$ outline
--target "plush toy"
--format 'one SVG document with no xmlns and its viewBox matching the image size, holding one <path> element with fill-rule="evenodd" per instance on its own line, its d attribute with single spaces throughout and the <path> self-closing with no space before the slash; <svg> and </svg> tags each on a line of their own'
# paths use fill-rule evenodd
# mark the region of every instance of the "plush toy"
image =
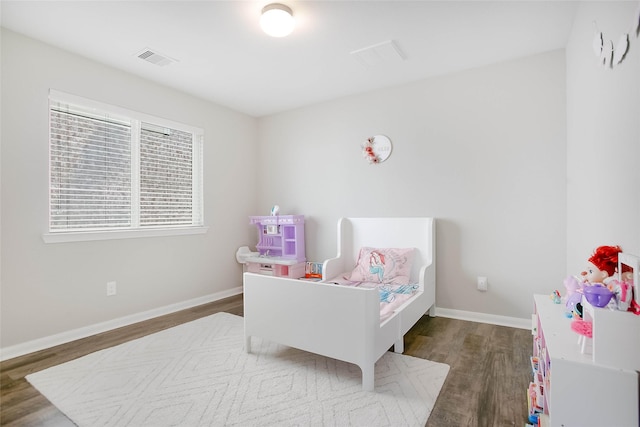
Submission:
<svg viewBox="0 0 640 427">
<path fill-rule="evenodd" d="M 618 264 L 618 254 L 623 250 L 618 246 L 599 246 L 594 252 L 590 258 L 588 259 L 589 265 L 586 271 L 580 272 L 584 282 L 590 284 L 599 283 L 607 284 L 610 280 L 614 279 Z"/>
<path fill-rule="evenodd" d="M 565 306 L 567 310 L 567 317 L 573 317 L 577 309 L 578 313 L 581 313 L 581 309 L 580 305 L 582 297 L 582 292 L 583 284 L 574 276 L 569 276 L 564 280 L 564 284 L 567 292 L 565 298 Z"/>
<path fill-rule="evenodd" d="M 563 281 L 567 292 L 564 299 L 566 310 L 566 316 L 570 318 L 582 318 L 582 298 L 584 286 L 590 286 L 596 283 L 603 283 L 608 282 L 615 278 L 618 261 L 618 255 L 621 251 L 620 246 L 599 246 L 593 253 L 588 260 L 588 266 L 586 270 L 581 272 L 579 277 L 575 276 L 569 276 Z"/>
<path fill-rule="evenodd" d="M 581 273 L 584 286 L 601 283 L 608 287 L 614 294 L 614 299 L 613 297 L 607 306 L 612 309 L 628 311 L 633 300 L 632 280 L 629 271 L 618 272 L 618 254 L 622 252 L 621 246 L 599 246 L 588 260 L 589 264 L 587 270 Z"/>
</svg>

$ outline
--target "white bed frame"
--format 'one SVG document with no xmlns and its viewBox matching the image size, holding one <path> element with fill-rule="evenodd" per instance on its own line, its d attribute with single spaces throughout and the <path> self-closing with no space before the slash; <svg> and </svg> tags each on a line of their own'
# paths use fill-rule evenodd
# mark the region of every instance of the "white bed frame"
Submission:
<svg viewBox="0 0 640 427">
<path fill-rule="evenodd" d="M 251 337 L 255 336 L 285 345 L 358 365 L 362 369 L 363 389 L 369 391 L 374 390 L 374 366 L 377 360 L 393 346 L 396 353 L 404 352 L 404 335 L 428 310 L 433 317 L 435 313 L 435 222 L 433 218 L 341 218 L 338 223 L 338 256 L 323 262 L 323 282 L 309 282 L 300 280 L 249 273 L 244 273 L 244 310 L 245 350 L 251 353 Z M 381 324 L 379 295 L 377 290 L 323 283 L 352 270 L 355 266 L 360 248 L 365 246 L 383 248 L 417 248 L 411 274 L 411 282 L 421 285 L 417 295 L 409 300 Z"/>
</svg>

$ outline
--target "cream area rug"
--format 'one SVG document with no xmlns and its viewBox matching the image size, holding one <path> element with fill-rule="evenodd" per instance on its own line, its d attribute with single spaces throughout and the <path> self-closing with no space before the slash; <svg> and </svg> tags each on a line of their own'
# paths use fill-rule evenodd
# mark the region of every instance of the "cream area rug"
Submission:
<svg viewBox="0 0 640 427">
<path fill-rule="evenodd" d="M 361 370 L 355 365 L 316 355 L 256 338 L 252 338 L 252 354 L 244 353 L 243 318 L 226 313 L 217 313 L 29 375 L 27 380 L 78 426 L 154 426 L 410 426 L 424 426 L 428 418 L 449 370 L 448 365 L 388 352 L 375 364 L 375 392 L 361 391 Z"/>
</svg>

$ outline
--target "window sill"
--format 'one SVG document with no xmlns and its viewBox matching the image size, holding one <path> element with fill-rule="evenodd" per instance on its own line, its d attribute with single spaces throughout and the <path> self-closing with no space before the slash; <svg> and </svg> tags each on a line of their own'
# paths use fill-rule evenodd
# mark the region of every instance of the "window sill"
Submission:
<svg viewBox="0 0 640 427">
<path fill-rule="evenodd" d="M 138 230 L 121 230 L 99 231 L 71 232 L 47 233 L 42 235 L 43 241 L 48 244 L 54 243 L 106 240 L 137 238 L 154 237 L 163 237 L 183 235 L 205 234 L 209 227 L 203 226 L 198 227 L 168 228 L 161 228 Z"/>
</svg>

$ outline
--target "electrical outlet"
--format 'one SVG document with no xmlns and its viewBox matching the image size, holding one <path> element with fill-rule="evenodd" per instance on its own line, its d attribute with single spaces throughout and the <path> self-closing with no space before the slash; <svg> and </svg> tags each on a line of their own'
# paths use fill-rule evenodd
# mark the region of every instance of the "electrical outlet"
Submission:
<svg viewBox="0 0 640 427">
<path fill-rule="evenodd" d="M 478 276 L 477 281 L 477 288 L 479 291 L 486 292 L 488 289 L 488 282 L 487 277 L 484 277 Z"/>
<path fill-rule="evenodd" d="M 107 296 L 112 296 L 116 295 L 117 292 L 116 283 L 115 281 L 110 281 L 112 282 L 107 282 L 107 291 L 106 289 Z"/>
</svg>

